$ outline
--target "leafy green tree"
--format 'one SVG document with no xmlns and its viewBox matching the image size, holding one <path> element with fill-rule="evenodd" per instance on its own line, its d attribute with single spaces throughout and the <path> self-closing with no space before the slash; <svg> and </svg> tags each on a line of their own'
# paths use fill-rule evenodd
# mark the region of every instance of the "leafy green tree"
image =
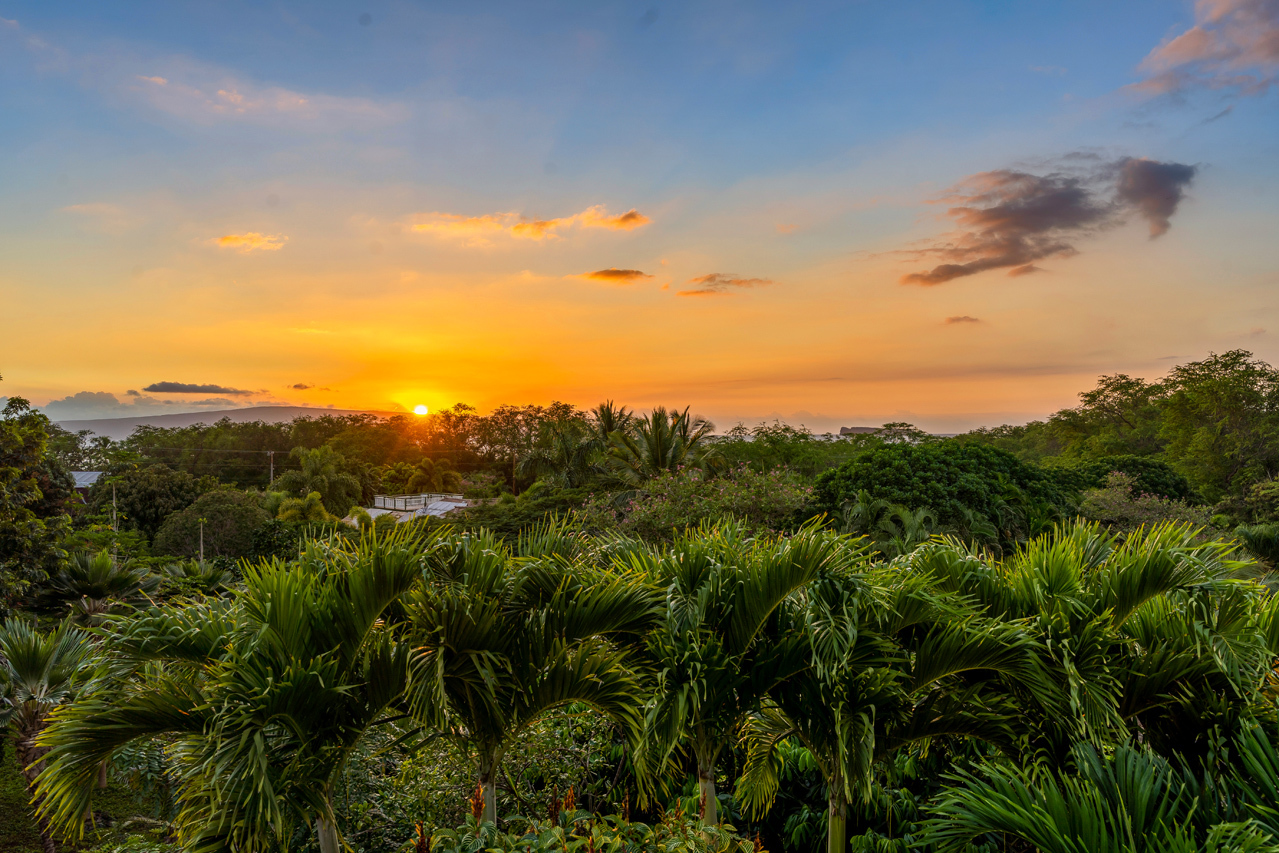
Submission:
<svg viewBox="0 0 1279 853">
<path fill-rule="evenodd" d="M 218 487 L 217 480 L 208 476 L 197 478 L 186 472 L 173 469 L 161 464 L 152 464 L 141 467 L 126 463 L 110 470 L 91 487 L 87 499 L 92 511 L 113 520 L 119 529 L 141 531 L 151 542 L 169 516 L 187 508 L 201 495 Z"/>
<path fill-rule="evenodd" d="M 24 619 L 8 619 L 0 628 L 0 725 L 7 727 L 13 741 L 19 767 L 29 789 L 33 791 L 36 777 L 43 768 L 47 748 L 37 742 L 53 709 L 73 699 L 88 678 L 93 650 L 88 634 L 66 622 L 52 632 L 42 632 Z M 54 853 L 56 846 L 47 824 L 42 818 L 38 823 L 45 853 Z"/>
<path fill-rule="evenodd" d="M 1057 412 L 1048 421 L 1064 448 L 1065 455 L 1077 458 L 1089 458 L 1118 455 L 1133 455 L 1146 456 L 1158 454 L 1165 446 L 1161 435 L 1161 405 L 1168 391 L 1163 384 L 1121 374 L 1100 377 L 1096 388 L 1079 394 L 1081 403 L 1078 407 Z"/>
<path fill-rule="evenodd" d="M 807 638 L 796 632 L 778 633 L 774 616 L 793 596 L 823 574 L 840 570 L 853 555 L 841 537 L 809 527 L 788 538 L 749 538 L 740 525 L 726 524 L 680 535 L 669 550 L 645 557 L 636 556 L 653 582 L 665 591 L 664 613 L 648 640 L 648 652 L 659 675 L 657 688 L 647 710 L 644 744 L 638 759 L 649 790 L 678 751 L 686 748 L 695 763 L 703 822 L 718 824 L 717 776 L 721 755 L 731 746 L 746 715 L 757 710 L 768 693 L 778 689 L 806 667 Z"/>
<path fill-rule="evenodd" d="M 449 460 L 445 459 L 434 460 L 430 458 L 424 458 L 415 464 L 401 463 L 383 468 L 380 473 L 381 487 L 386 494 L 457 493 L 462 487 L 462 479 Z"/>
<path fill-rule="evenodd" d="M 32 409 L 24 398 L 10 397 L 0 412 L 0 609 L 8 609 L 30 589 L 56 571 L 65 555 L 58 543 L 69 527 L 69 519 L 63 508 L 63 501 L 71 491 L 69 475 L 47 456 L 48 418 Z"/>
<path fill-rule="evenodd" d="M 1168 393 L 1159 434 L 1166 442 L 1165 457 L 1183 470 L 1205 497 L 1214 501 L 1231 494 L 1243 494 L 1253 483 L 1279 475 L 1279 371 L 1243 350 L 1235 350 L 1174 368 L 1164 383 Z"/>
<path fill-rule="evenodd" d="M 382 616 L 420 576 L 421 542 L 404 534 L 310 544 L 296 566 L 265 562 L 245 571 L 245 588 L 231 600 L 209 600 L 159 608 L 139 618 L 108 626 L 113 676 L 74 704 L 55 711 L 36 745 L 48 750 L 36 787 L 41 817 L 74 840 L 83 834 L 83 816 L 90 810 L 98 766 L 130 743 L 165 737 L 182 759 L 174 765 L 179 808 L 174 825 L 185 851 L 269 851 L 286 845 L 299 824 L 314 823 L 321 853 L 338 853 L 342 843 L 334 815 L 334 789 L 353 750 L 405 693 L 409 651 Z"/>
<path fill-rule="evenodd" d="M 325 510 L 341 518 L 360 500 L 362 492 L 361 481 L 352 471 L 346 460 L 330 446 L 326 445 L 309 450 L 303 447 L 295 447 L 290 455 L 299 463 L 299 469 L 290 470 L 278 477 L 272 485 L 273 490 L 282 491 L 299 498 L 314 492 L 320 494 Z"/>
<path fill-rule="evenodd" d="M 943 440 L 922 442 L 879 443 L 859 451 L 847 464 L 818 476 L 814 489 L 814 509 L 836 519 L 862 491 L 873 499 L 916 510 L 931 508 L 939 526 L 956 529 L 972 528 L 973 514 L 1005 531 L 1005 539 L 1012 541 L 1030 531 L 1033 513 L 1070 510 L 1070 496 L 1044 470 L 1021 462 L 1009 453 L 977 443 Z"/>
<path fill-rule="evenodd" d="M 553 486 L 564 488 L 581 488 L 601 475 L 602 468 L 598 461 L 606 445 L 591 428 L 574 421 L 546 426 L 544 443 L 532 449 L 520 459 L 516 467 L 516 477 L 528 479 L 543 479 Z"/>
<path fill-rule="evenodd" d="M 859 446 L 854 439 L 830 435 L 816 436 L 803 426 L 795 427 L 778 421 L 771 424 L 762 423 L 748 429 L 742 423 L 735 426 L 721 439 L 715 442 L 716 449 L 731 468 L 746 463 L 753 469 L 762 472 L 783 466 L 805 477 L 812 478 L 847 461 Z"/>
<path fill-rule="evenodd" d="M 573 703 L 584 703 L 608 717 L 632 738 L 641 727 L 643 694 L 632 648 L 654 620 L 657 602 L 653 591 L 632 577 L 600 571 L 575 561 L 561 548 L 575 545 L 573 538 L 557 535 L 546 540 L 555 546 L 523 561 L 513 561 L 505 546 L 489 533 L 455 535 L 440 539 L 427 555 L 426 582 L 406 596 L 405 607 L 414 632 L 413 680 L 416 711 L 425 724 L 440 727 L 463 746 L 475 763 L 476 782 L 483 795 L 483 821 L 496 822 L 496 785 L 504 754 L 520 735 L 549 712 Z"/>
<path fill-rule="evenodd" d="M 1197 502 L 1197 497 L 1188 480 L 1169 464 L 1156 458 L 1131 455 L 1118 455 L 1068 463 L 1052 464 L 1045 469 L 1065 488 L 1078 492 L 1103 487 L 1108 476 L 1117 472 L 1132 478 L 1134 489 L 1139 493 L 1180 501 Z"/>
<path fill-rule="evenodd" d="M 156 534 L 153 550 L 156 554 L 189 557 L 200 557 L 202 542 L 204 555 L 212 557 L 222 556 L 235 558 L 252 556 L 257 532 L 271 520 L 256 496 L 232 489 L 220 489 L 203 494 L 187 508 L 170 516 Z"/>
</svg>

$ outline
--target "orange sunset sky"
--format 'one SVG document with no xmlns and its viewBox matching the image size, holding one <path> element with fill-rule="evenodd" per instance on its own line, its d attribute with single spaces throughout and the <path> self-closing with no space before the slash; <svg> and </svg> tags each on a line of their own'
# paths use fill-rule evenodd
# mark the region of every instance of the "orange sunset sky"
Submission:
<svg viewBox="0 0 1279 853">
<path fill-rule="evenodd" d="M 1279 362 L 1279 123 L 1276 119 L 1279 25 L 1272 3 L 1206 2 L 999 4 L 521 4 L 430 6 L 423 4 L 133 4 L 117 15 L 95 4 L 0 3 L 0 396 L 24 395 L 56 419 L 127 416 L 278 403 L 376 409 L 616 400 L 632 406 L 687 405 L 725 427 L 777 417 L 819 429 L 904 419 L 940 432 L 1035 418 L 1069 404 L 1103 372 L 1159 376 L 1175 364 L 1236 347 Z"/>
</svg>

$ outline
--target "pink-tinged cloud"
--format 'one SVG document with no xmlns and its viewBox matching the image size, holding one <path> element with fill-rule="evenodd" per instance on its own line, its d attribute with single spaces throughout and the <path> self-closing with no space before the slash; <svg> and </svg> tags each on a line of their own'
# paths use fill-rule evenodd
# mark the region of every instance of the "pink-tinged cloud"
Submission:
<svg viewBox="0 0 1279 853">
<path fill-rule="evenodd" d="M 610 267 L 610 268 L 598 270 L 581 274 L 580 278 L 596 281 L 619 284 L 628 284 L 644 279 L 650 279 L 654 276 L 638 270 Z"/>
<path fill-rule="evenodd" d="M 470 216 L 439 212 L 418 215 L 409 227 L 411 231 L 459 241 L 468 246 L 492 246 L 494 237 L 502 236 L 538 241 L 561 239 L 561 232 L 573 228 L 602 228 L 612 230 L 631 230 L 647 224 L 652 220 L 633 209 L 618 215 L 611 215 L 603 205 L 596 205 L 569 216 L 547 219 L 537 219 L 510 212 Z"/>
<path fill-rule="evenodd" d="M 230 234 L 217 238 L 213 241 L 218 247 L 238 251 L 242 253 L 249 253 L 257 251 L 276 251 L 282 248 L 289 237 L 282 235 L 269 235 L 256 232 L 248 232 L 241 234 Z"/>
<path fill-rule="evenodd" d="M 1238 90 L 1246 94 L 1258 94 L 1267 90 L 1279 77 L 1279 4 L 1273 0 L 1199 0 L 1195 5 L 1195 23 L 1190 29 L 1166 41 L 1148 55 L 1138 68 L 1148 76 L 1133 88 L 1154 94 L 1182 91 L 1193 86 Z"/>
<path fill-rule="evenodd" d="M 952 325 L 975 324 L 982 322 L 977 318 L 966 315 L 948 317 L 943 321 L 945 325 Z"/>
<path fill-rule="evenodd" d="M 772 285 L 774 280 L 759 278 L 748 278 L 729 273 L 711 273 L 688 280 L 687 284 L 696 285 L 693 289 L 678 291 L 677 295 L 683 297 L 718 296 L 729 295 L 739 290 Z"/>
<path fill-rule="evenodd" d="M 1196 171 L 1194 166 L 1135 158 L 1125 158 L 1109 163 L 1094 164 L 1087 171 L 1038 175 L 1009 170 L 999 170 L 972 175 L 936 202 L 948 204 L 947 215 L 959 228 L 931 246 L 904 253 L 920 260 L 931 258 L 941 261 L 930 269 L 903 275 L 900 283 L 932 286 L 988 271 L 1003 269 L 1014 278 L 1042 271 L 1037 262 L 1076 255 L 1078 240 L 1121 222 L 1134 213 L 1147 221 L 1152 238 L 1164 234 Z"/>
</svg>

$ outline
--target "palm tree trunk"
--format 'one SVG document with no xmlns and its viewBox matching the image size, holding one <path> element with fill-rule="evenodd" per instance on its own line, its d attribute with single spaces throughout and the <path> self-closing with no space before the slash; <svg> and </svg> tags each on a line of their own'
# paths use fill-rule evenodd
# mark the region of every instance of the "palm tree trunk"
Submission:
<svg viewBox="0 0 1279 853">
<path fill-rule="evenodd" d="M 340 853 L 340 842 L 336 823 L 328 820 L 322 816 L 316 816 L 316 823 L 317 839 L 321 853 Z"/>
<path fill-rule="evenodd" d="M 497 820 L 496 809 L 496 791 L 497 757 L 495 753 L 489 753 L 482 757 L 477 781 L 482 790 L 483 804 L 483 812 L 482 821 L 496 824 Z"/>
<path fill-rule="evenodd" d="M 842 792 L 833 792 L 829 795 L 828 806 L 828 828 L 827 853 L 845 853 L 846 845 L 846 833 L 847 803 Z"/>
<path fill-rule="evenodd" d="M 332 821 L 323 814 L 316 815 L 316 824 L 317 840 L 321 853 L 340 853 L 341 845 L 333 809 L 332 794 L 331 788 L 326 787 L 324 794 L 324 799 L 327 806 L 327 814 L 334 817 Z"/>
<path fill-rule="evenodd" d="M 698 774 L 698 782 L 700 806 L 700 815 L 703 825 L 718 825 L 718 803 L 716 793 L 715 771 L 713 766 L 699 761 Z"/>
<path fill-rule="evenodd" d="M 35 796 L 35 780 L 44 765 L 43 759 L 49 750 L 36 746 L 35 739 L 43 728 L 43 718 L 41 718 L 32 729 L 16 732 L 14 738 L 15 756 L 28 790 L 32 795 L 32 806 L 38 810 L 39 798 Z M 50 832 L 48 822 L 43 817 L 37 816 L 36 821 L 41 840 L 43 853 L 57 853 L 57 848 Z"/>
</svg>

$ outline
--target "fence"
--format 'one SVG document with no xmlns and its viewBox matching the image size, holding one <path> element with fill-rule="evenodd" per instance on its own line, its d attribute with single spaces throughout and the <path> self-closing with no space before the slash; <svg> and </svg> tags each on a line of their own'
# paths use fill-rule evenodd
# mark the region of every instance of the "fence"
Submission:
<svg viewBox="0 0 1279 853">
<path fill-rule="evenodd" d="M 423 508 L 435 502 L 450 502 L 465 503 L 465 498 L 459 494 L 435 493 L 424 493 L 409 495 L 376 495 L 373 500 L 373 508 L 397 511 L 411 511 Z"/>
</svg>

